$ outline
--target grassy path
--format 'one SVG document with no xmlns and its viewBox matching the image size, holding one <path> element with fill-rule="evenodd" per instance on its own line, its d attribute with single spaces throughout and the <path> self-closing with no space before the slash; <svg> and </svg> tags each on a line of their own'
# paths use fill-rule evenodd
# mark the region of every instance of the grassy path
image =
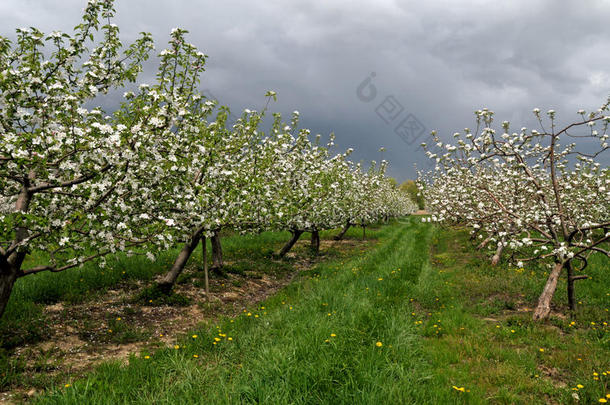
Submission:
<svg viewBox="0 0 610 405">
<path fill-rule="evenodd" d="M 389 404 L 578 403 L 592 403 L 608 394 L 609 345 L 607 320 L 609 284 L 606 274 L 608 261 L 602 258 L 587 271 L 594 277 L 577 292 L 587 298 L 573 319 L 560 316 L 545 324 L 532 324 L 529 310 L 545 278 L 539 273 L 523 274 L 509 267 L 494 269 L 469 249 L 465 232 L 441 230 L 412 218 L 371 232 L 378 241 L 376 247 L 347 261 L 323 262 L 277 295 L 237 317 L 194 331 L 171 348 L 132 357 L 127 367 L 117 363 L 106 363 L 90 376 L 38 398 L 38 403 L 79 404 L 267 403 L 272 404 Z"/>
<path fill-rule="evenodd" d="M 420 346 L 407 304 L 409 292 L 427 262 L 428 242 L 432 228 L 418 225 L 416 221 L 409 221 L 398 226 L 384 227 L 375 236 L 381 239 L 376 249 L 345 263 L 324 263 L 309 273 L 303 281 L 294 284 L 259 308 L 208 330 L 201 330 L 177 344 L 180 348 L 161 351 L 152 355 L 132 358 L 128 367 L 111 364 L 102 367 L 87 379 L 40 399 L 40 403 L 226 403 L 249 402 L 278 403 L 339 403 L 428 402 L 433 400 L 430 392 L 422 388 L 430 372 L 429 367 L 422 359 Z"/>
</svg>

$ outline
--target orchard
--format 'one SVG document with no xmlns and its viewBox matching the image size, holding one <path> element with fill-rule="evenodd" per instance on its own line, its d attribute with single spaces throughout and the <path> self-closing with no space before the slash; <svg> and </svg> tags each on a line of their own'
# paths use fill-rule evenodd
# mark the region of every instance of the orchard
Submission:
<svg viewBox="0 0 610 405">
<path fill-rule="evenodd" d="M 114 15 L 113 1 L 89 1 L 82 21 L 71 34 L 56 32 L 47 35 L 35 29 L 19 29 L 16 43 L 3 38 L 0 42 L 0 104 L 1 108 L 0 177 L 0 315 L 4 310 L 16 279 L 44 271 L 63 272 L 96 259 L 103 268 L 106 255 L 118 252 L 143 253 L 154 261 L 156 252 L 182 243 L 183 248 L 159 286 L 168 292 L 200 240 L 216 235 L 223 227 L 246 233 L 267 230 L 291 230 L 295 235 L 311 231 L 315 249 L 319 231 L 353 222 L 363 226 L 378 219 L 408 215 L 414 208 L 409 198 L 384 180 L 385 162 L 367 172 L 347 160 L 350 152 L 332 156 L 328 145 L 310 139 L 310 130 L 298 128 L 298 111 L 287 124 L 277 113 L 267 134 L 262 128 L 265 111 L 246 110 L 235 123 L 228 122 L 229 109 L 203 97 L 198 86 L 207 57 L 186 40 L 186 30 L 173 29 L 168 47 L 158 54 L 159 66 L 155 84 L 139 83 L 138 77 L 154 46 L 148 33 L 127 47 L 119 40 L 119 28 L 110 22 Z M 122 88 L 131 81 L 137 84 L 137 92 L 126 91 L 121 106 L 113 113 L 86 107 L 91 101 L 98 102 L 112 89 Z M 23 264 L 29 256 L 45 257 L 48 263 L 32 267 Z M 271 91 L 265 96 L 275 100 L 276 94 Z"/>
<path fill-rule="evenodd" d="M 549 269 L 547 282 L 540 296 L 533 319 L 547 318 L 551 310 L 551 303 L 560 275 L 565 274 L 570 310 L 575 308 L 574 281 L 588 279 L 584 271 L 592 254 L 600 254 L 610 258 L 610 171 L 598 161 L 609 148 L 607 131 L 610 123 L 609 100 L 594 112 L 578 111 L 579 119 L 568 125 L 559 126 L 554 109 L 543 113 L 537 108 L 532 111 L 539 124 L 539 129 L 514 128 L 505 120 L 498 129 L 492 128 L 494 113 L 488 109 L 476 110 L 476 129 L 454 134 L 455 144 L 441 142 L 437 134 L 432 132 L 433 142 L 442 152 L 434 153 L 428 151 L 428 156 L 437 163 L 433 173 L 421 173 L 420 185 L 435 222 L 464 224 L 470 228 L 473 238 L 480 241 L 479 248 L 493 246 L 492 264 L 496 266 L 503 254 L 520 268 L 534 262 L 544 263 Z"/>
<path fill-rule="evenodd" d="M 274 112 L 279 94 L 261 90 L 262 108 L 233 109 L 212 98 L 204 88 L 220 66 L 194 44 L 205 36 L 170 26 L 186 14 L 162 15 L 170 38 L 158 52 L 152 33 L 139 33 L 128 43 L 121 40 L 117 10 L 139 10 L 130 27 L 151 26 L 154 1 L 77 0 L 84 4 L 82 20 L 70 33 L 19 27 L 10 39 L 0 36 L 0 401 L 47 404 L 212 403 L 434 404 L 439 403 L 603 403 L 610 400 L 608 366 L 610 235 L 610 172 L 608 168 L 610 101 L 565 123 L 555 110 L 534 109 L 527 128 L 505 120 L 497 125 L 493 110 L 476 110 L 473 127 L 451 135 L 434 131 L 422 146 L 434 169 L 399 184 L 391 175 L 404 169 L 383 159 L 368 161 L 354 157 L 386 151 L 370 144 L 370 137 L 392 132 L 405 142 L 389 153 L 408 154 L 424 130 L 427 111 L 415 114 L 392 93 L 384 92 L 382 75 L 372 72 L 356 89 L 355 104 L 345 110 L 342 88 L 328 96 L 309 81 L 316 107 L 308 109 L 306 92 L 282 45 L 285 40 L 305 56 L 297 68 L 338 67 L 341 80 L 369 56 L 359 48 L 376 38 L 365 24 L 392 24 L 405 10 L 383 19 L 361 14 L 369 4 L 341 8 L 341 16 L 358 15 L 340 22 L 325 2 L 298 4 L 299 10 L 277 26 L 265 16 L 268 5 L 229 7 L 218 3 L 205 19 L 190 5 L 201 26 L 212 21 L 211 40 L 245 43 L 260 60 L 232 47 L 225 53 L 245 65 L 236 71 L 248 81 L 226 84 L 225 94 L 261 81 L 250 64 L 261 62 L 279 88 L 300 89 L 299 108 L 316 116 L 322 96 L 339 128 L 358 128 L 322 136 L 307 128 L 310 114 Z M 451 47 L 441 41 L 432 47 L 420 85 L 433 84 L 426 95 L 450 94 L 429 63 L 450 50 L 451 69 L 462 69 L 453 51 L 467 44 L 435 19 L 426 23 L 426 41 L 448 36 Z M 368 108 L 377 132 L 367 135 L 364 151 L 341 146 L 365 134 Z M 341 31 L 352 20 L 370 37 L 356 47 L 344 45 L 358 36 Z M 356 67 L 334 61 L 353 48 L 358 54 Z M 337 55 L 327 56 L 324 46 L 338 38 Z M 242 34 L 272 26 L 272 37 Z M 220 9 L 232 13 L 228 23 L 213 14 Z M 449 114 L 436 115 L 434 124 L 442 129 Z M 162 4 L 173 13 L 189 2 Z M 418 59 L 412 58 L 404 72 L 417 71 Z M 282 82 L 281 68 L 290 73 L 288 84 Z M 431 111 L 447 108 L 441 101 Z"/>
</svg>

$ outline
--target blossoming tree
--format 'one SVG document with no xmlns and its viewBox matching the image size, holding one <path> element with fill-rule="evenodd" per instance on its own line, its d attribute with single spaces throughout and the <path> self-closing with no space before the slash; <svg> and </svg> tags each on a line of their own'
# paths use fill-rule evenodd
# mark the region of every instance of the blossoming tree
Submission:
<svg viewBox="0 0 610 405">
<path fill-rule="evenodd" d="M 427 205 L 435 221 L 466 223 L 480 239 L 484 239 L 480 246 L 494 242 L 496 246 L 493 262 L 497 264 L 504 249 L 509 248 L 511 260 L 521 267 L 535 261 L 549 264 L 550 272 L 534 313 L 535 320 L 550 316 L 551 302 L 561 273 L 565 268 L 569 306 L 574 309 L 574 281 L 588 277 L 580 273 L 587 265 L 587 260 L 592 253 L 610 256 L 608 246 L 610 235 L 610 172 L 597 161 L 608 149 L 609 101 L 593 112 L 578 111 L 582 119 L 560 127 L 554 110 L 547 111 L 547 120 L 543 119 L 539 109 L 533 110 L 541 129 L 522 128 L 512 132 L 510 122 L 503 122 L 500 135 L 492 128 L 493 112 L 486 109 L 476 111 L 477 129 L 473 132 L 466 128 L 463 134 L 455 133 L 456 145 L 445 144 L 433 133 L 435 145 L 445 150 L 443 154 L 427 153 L 438 164 L 434 172 L 420 177 Z"/>
</svg>

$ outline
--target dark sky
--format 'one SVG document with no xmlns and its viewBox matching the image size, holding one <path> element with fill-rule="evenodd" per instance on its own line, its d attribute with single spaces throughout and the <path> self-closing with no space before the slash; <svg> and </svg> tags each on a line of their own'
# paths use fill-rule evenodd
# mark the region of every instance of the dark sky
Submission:
<svg viewBox="0 0 610 405">
<path fill-rule="evenodd" d="M 180 27 L 190 30 L 189 40 L 209 56 L 201 87 L 238 112 L 245 108 L 259 109 L 265 104 L 264 93 L 268 90 L 276 90 L 280 99 L 270 107 L 285 114 L 299 109 L 303 125 L 325 136 L 334 131 L 337 136 L 337 150 L 354 147 L 353 160 L 380 159 L 379 147 L 386 147 L 382 157 L 390 161 L 390 174 L 400 180 L 415 177 L 414 164 L 423 167 L 426 160 L 417 145 L 435 128 L 448 140 L 453 132 L 474 126 L 474 110 L 485 106 L 495 111 L 497 123 L 509 119 L 518 130 L 522 125 L 534 128 L 531 111 L 536 106 L 545 111 L 553 107 L 563 122 L 577 120 L 577 109 L 597 109 L 610 93 L 610 1 L 391 1 L 299 0 L 285 1 L 117 0 L 117 22 L 126 44 L 141 31 L 152 32 L 159 52 L 163 48 L 171 28 Z M 46 32 L 54 30 L 70 31 L 78 22 L 86 0 L 1 0 L 0 5 L 0 35 L 13 37 L 15 27 L 34 26 Z M 150 63 L 143 79 L 151 81 L 155 66 Z M 372 81 L 357 88 L 373 73 Z"/>
</svg>

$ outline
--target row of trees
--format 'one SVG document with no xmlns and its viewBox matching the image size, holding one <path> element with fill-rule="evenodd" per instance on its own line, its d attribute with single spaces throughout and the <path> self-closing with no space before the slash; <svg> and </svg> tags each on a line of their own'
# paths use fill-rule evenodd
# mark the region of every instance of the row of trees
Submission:
<svg viewBox="0 0 610 405">
<path fill-rule="evenodd" d="M 133 254 L 144 252 L 152 260 L 156 251 L 184 244 L 174 264 L 158 285 L 168 292 L 200 240 L 211 237 L 218 252 L 220 248 L 218 234 L 223 227 L 239 231 L 288 230 L 295 235 L 311 231 L 314 246 L 320 230 L 353 224 L 363 225 L 381 218 L 409 214 L 413 209 L 412 203 L 384 175 L 385 161 L 366 170 L 348 160 L 349 151 L 333 156 L 330 151 L 334 141 L 322 146 L 317 138 L 312 141 L 308 130 L 298 128 L 298 112 L 285 124 L 277 113 L 267 134 L 261 128 L 266 111 L 245 110 L 236 123 L 228 123 L 229 110 L 202 96 L 197 87 L 207 57 L 185 40 L 186 30 L 173 29 L 168 48 L 159 53 L 159 66 L 154 85 L 131 85 L 119 109 L 111 114 L 87 106 L 135 81 L 154 47 L 151 35 L 144 33 L 132 44 L 124 47 L 119 38 L 119 28 L 111 22 L 114 12 L 112 0 L 89 0 L 82 21 L 72 35 L 56 32 L 46 35 L 34 28 L 18 30 L 15 43 L 0 37 L 0 316 L 4 310 L 16 279 L 44 271 L 61 272 L 97 259 L 102 267 L 106 255 L 121 251 Z M 29 256 L 44 264 L 30 265 Z M 275 92 L 267 92 L 268 101 L 276 98 Z"/>
<path fill-rule="evenodd" d="M 548 111 L 545 118 L 539 109 L 532 110 L 541 128 L 529 130 L 525 127 L 513 131 L 510 122 L 504 121 L 498 130 L 492 128 L 494 112 L 484 109 L 476 112 L 477 129 L 455 134 L 455 144 L 444 144 L 435 133 L 432 134 L 435 145 L 442 153 L 427 152 L 429 157 L 436 161 L 436 170 L 431 173 L 421 173 L 419 183 L 434 221 L 465 224 L 471 228 L 473 239 L 479 239 L 479 248 L 492 247 L 494 265 L 505 255 L 520 268 L 531 262 L 540 262 L 549 266 L 548 278 L 534 313 L 534 319 L 547 318 L 551 310 L 551 302 L 561 274 L 565 272 L 570 309 L 574 309 L 574 281 L 588 278 L 582 272 L 586 267 L 591 254 L 610 256 L 610 171 L 600 163 L 602 154 L 608 150 L 609 100 L 596 111 L 579 110 L 580 119 L 568 125 L 559 127 L 555 111 Z"/>
</svg>

